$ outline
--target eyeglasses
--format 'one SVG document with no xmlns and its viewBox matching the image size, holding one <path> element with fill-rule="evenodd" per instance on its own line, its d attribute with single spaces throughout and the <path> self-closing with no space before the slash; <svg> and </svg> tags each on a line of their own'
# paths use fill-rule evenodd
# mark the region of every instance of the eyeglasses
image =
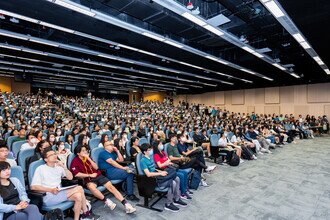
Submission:
<svg viewBox="0 0 330 220">
<path fill-rule="evenodd" d="M 47 158 L 53 156 L 57 155 L 54 153 L 53 153 L 49 155 L 48 154 Z"/>
</svg>

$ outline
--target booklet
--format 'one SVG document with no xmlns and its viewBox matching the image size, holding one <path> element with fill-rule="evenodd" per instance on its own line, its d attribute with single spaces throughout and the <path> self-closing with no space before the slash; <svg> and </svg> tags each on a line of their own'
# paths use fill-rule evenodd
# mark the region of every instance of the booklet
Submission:
<svg viewBox="0 0 330 220">
<path fill-rule="evenodd" d="M 72 185 L 64 187 L 59 186 L 58 189 L 60 191 L 68 189 L 73 188 L 79 185 L 76 184 L 74 185 Z"/>
</svg>

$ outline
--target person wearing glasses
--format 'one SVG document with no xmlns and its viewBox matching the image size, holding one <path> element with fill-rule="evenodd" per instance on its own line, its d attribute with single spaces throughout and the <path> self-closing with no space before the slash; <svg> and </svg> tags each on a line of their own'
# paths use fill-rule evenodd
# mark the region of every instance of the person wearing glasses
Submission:
<svg viewBox="0 0 330 220">
<path fill-rule="evenodd" d="M 81 186 L 77 186 L 64 190 L 60 190 L 61 186 L 61 179 L 64 177 L 69 180 L 73 180 L 73 175 L 62 162 L 58 160 L 56 153 L 50 148 L 48 148 L 43 151 L 42 157 L 45 162 L 45 164 L 38 167 L 35 171 L 31 184 L 31 189 L 46 194 L 43 198 L 43 203 L 49 206 L 53 206 L 59 204 L 68 200 L 74 201 L 74 220 L 79 220 L 81 209 L 83 213 L 80 219 L 97 219 L 98 216 L 91 214 L 88 210 L 86 203 L 86 199 L 83 188 Z"/>
</svg>

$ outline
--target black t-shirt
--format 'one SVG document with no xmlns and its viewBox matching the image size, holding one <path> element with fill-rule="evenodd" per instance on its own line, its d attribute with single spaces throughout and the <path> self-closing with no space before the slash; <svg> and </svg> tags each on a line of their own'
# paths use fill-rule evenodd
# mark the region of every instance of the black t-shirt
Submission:
<svg viewBox="0 0 330 220">
<path fill-rule="evenodd" d="M 9 180 L 10 184 L 7 186 L 2 186 L 5 191 L 7 192 L 7 195 L 2 196 L 3 198 L 3 203 L 6 204 L 16 205 L 20 203 L 19 194 L 13 183 Z M 8 213 L 4 213 L 4 219 L 5 219 L 14 213 L 15 212 L 12 212 Z"/>
</svg>

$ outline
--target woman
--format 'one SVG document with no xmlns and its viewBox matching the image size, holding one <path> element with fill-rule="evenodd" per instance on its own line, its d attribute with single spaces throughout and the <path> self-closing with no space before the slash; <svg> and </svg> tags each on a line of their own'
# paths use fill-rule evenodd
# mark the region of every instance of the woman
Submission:
<svg viewBox="0 0 330 220">
<path fill-rule="evenodd" d="M 67 134 L 69 135 L 66 135 L 65 142 L 66 143 L 70 145 L 70 147 L 72 147 L 74 140 L 73 136 L 71 134 Z"/>
<path fill-rule="evenodd" d="M 48 135 L 47 141 L 49 142 L 50 146 L 54 146 L 56 144 L 55 139 L 55 135 L 53 134 L 49 134 L 51 135 Z"/>
<path fill-rule="evenodd" d="M 180 210 L 177 206 L 187 207 L 187 204 L 183 202 L 180 198 L 181 193 L 179 188 L 180 184 L 180 179 L 177 177 L 166 179 L 166 176 L 170 174 L 169 173 L 165 171 L 157 170 L 155 169 L 155 165 L 152 159 L 153 155 L 153 148 L 148 144 L 143 144 L 141 147 L 141 151 L 143 155 L 142 159 L 141 160 L 141 168 L 144 173 L 147 177 L 156 177 L 158 183 L 157 183 L 159 187 L 164 188 L 169 187 L 169 190 L 167 192 L 167 199 L 165 205 L 165 210 L 168 210 L 173 212 L 177 212 Z"/>
<path fill-rule="evenodd" d="M 63 141 L 58 141 L 56 144 L 56 151 L 55 151 L 58 157 L 58 159 L 66 165 L 67 163 L 67 158 L 70 153 L 71 155 L 71 151 L 69 149 L 65 148 L 65 145 Z"/>
<path fill-rule="evenodd" d="M 154 155 L 153 156 L 154 161 L 159 169 L 164 170 L 169 166 L 174 164 L 171 161 L 166 155 L 164 151 L 164 147 L 162 143 L 159 141 L 155 141 L 152 146 L 153 148 Z M 177 170 L 177 175 L 180 179 L 180 184 L 181 198 L 186 199 L 193 199 L 189 196 L 188 183 L 188 173 L 183 170 L 179 170 L 181 169 Z"/>
<path fill-rule="evenodd" d="M 14 177 L 10 177 L 11 171 L 9 163 L 2 161 L 0 163 L 0 219 L 9 220 L 40 220 L 44 217 L 41 215 L 37 206 L 29 203 L 29 199 L 26 193 L 25 188 L 18 179 Z"/>
<path fill-rule="evenodd" d="M 78 139 L 78 143 L 77 146 L 82 146 L 86 147 L 86 148 L 89 152 L 90 150 L 88 143 L 89 139 L 87 135 L 83 134 L 80 134 Z"/>
<path fill-rule="evenodd" d="M 139 138 L 137 137 L 132 137 L 131 140 L 131 144 L 130 142 L 131 146 L 130 151 L 131 157 L 131 161 L 134 162 L 135 162 L 136 155 L 141 152 L 141 151 L 138 144 L 139 144 Z"/>
<path fill-rule="evenodd" d="M 107 134 L 103 134 L 102 133 L 100 142 L 98 146 L 99 147 L 104 147 L 104 143 L 108 141 L 109 141 L 108 135 Z"/>
<path fill-rule="evenodd" d="M 104 186 L 107 190 L 113 194 L 118 201 L 120 201 L 125 208 L 127 214 L 135 212 L 137 210 L 133 206 L 126 201 L 122 195 L 112 184 L 108 178 L 102 175 L 98 168 L 98 165 L 91 159 L 89 154 L 85 147 L 81 146 L 77 146 L 74 151 L 76 156 L 73 160 L 70 166 L 70 169 L 75 177 L 83 180 L 83 186 L 91 191 L 92 194 L 98 199 L 104 202 L 104 204 L 112 210 L 114 210 L 116 206 L 110 199 L 105 197 L 97 188 L 99 186 Z"/>
<path fill-rule="evenodd" d="M 59 141 L 61 136 L 62 136 L 62 132 L 60 128 L 57 128 L 55 134 L 56 134 L 55 137 L 55 141 L 58 142 Z"/>
<path fill-rule="evenodd" d="M 126 150 L 124 144 L 123 146 L 123 142 L 122 139 L 118 138 L 114 140 L 114 146 L 117 147 L 117 148 L 120 152 L 126 161 L 127 156 L 126 155 Z"/>
<path fill-rule="evenodd" d="M 37 130 L 34 135 L 38 140 L 39 141 L 41 141 L 43 138 L 43 132 L 41 130 Z"/>
</svg>

